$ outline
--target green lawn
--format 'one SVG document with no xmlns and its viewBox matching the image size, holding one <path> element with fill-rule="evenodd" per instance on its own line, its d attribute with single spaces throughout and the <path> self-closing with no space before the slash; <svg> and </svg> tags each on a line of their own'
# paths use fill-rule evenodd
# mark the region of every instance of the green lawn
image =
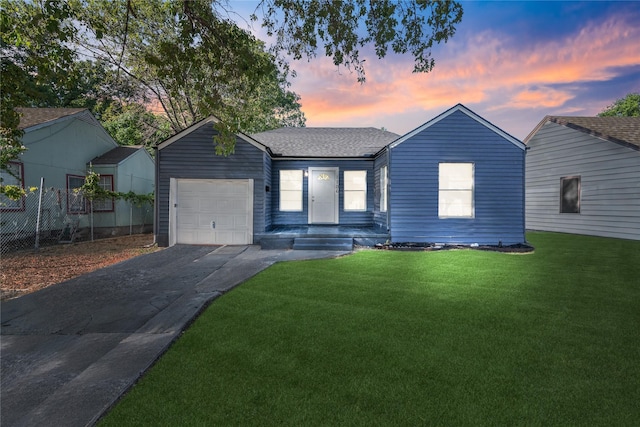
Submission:
<svg viewBox="0 0 640 427">
<path fill-rule="evenodd" d="M 637 425 L 640 421 L 640 242 L 548 233 L 530 233 L 527 237 L 536 250 L 527 256 L 469 250 L 432 252 L 364 251 L 338 259 L 281 263 L 270 268 L 214 302 L 173 347 L 103 421 L 104 425 L 286 425 L 295 426 L 318 425 Z"/>
</svg>

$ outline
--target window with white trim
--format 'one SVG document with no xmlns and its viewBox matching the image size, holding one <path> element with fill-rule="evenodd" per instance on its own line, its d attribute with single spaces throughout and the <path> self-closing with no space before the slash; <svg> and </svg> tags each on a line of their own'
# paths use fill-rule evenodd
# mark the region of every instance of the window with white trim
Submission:
<svg viewBox="0 0 640 427">
<path fill-rule="evenodd" d="M 387 203 L 388 181 L 388 171 L 387 166 L 382 166 L 380 170 L 380 212 L 387 212 Z"/>
<path fill-rule="evenodd" d="M 303 170 L 280 170 L 280 211 L 302 211 L 303 209 L 302 199 L 303 193 Z"/>
<path fill-rule="evenodd" d="M 85 176 L 67 175 L 67 212 L 73 214 L 81 214 L 87 212 L 86 201 L 84 196 L 80 190 L 85 181 Z"/>
<path fill-rule="evenodd" d="M 440 218 L 473 218 L 475 214 L 474 209 L 474 163 L 439 163 L 439 184 L 438 213 Z"/>
<path fill-rule="evenodd" d="M 344 171 L 344 211 L 366 211 L 367 171 Z"/>
<path fill-rule="evenodd" d="M 107 198 L 109 199 L 95 200 L 92 203 L 94 212 L 110 212 L 114 211 L 114 198 Z M 113 175 L 100 175 L 98 185 L 104 190 L 109 191 L 113 191 Z"/>
<path fill-rule="evenodd" d="M 0 182 L 4 185 L 8 185 L 17 186 L 24 189 L 23 168 L 23 164 L 15 162 L 8 162 L 6 166 L 6 170 L 0 168 Z M 25 209 L 24 200 L 24 196 L 17 200 L 13 200 L 1 193 L 0 198 L 0 210 L 5 211 L 20 211 Z"/>
<path fill-rule="evenodd" d="M 570 177 L 562 177 L 560 185 L 560 213 L 580 213 L 581 176 L 572 176 Z"/>
</svg>

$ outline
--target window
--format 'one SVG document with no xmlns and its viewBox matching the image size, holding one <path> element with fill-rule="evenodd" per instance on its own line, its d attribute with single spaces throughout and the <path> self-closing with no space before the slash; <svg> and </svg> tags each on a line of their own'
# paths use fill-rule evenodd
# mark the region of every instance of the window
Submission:
<svg viewBox="0 0 640 427">
<path fill-rule="evenodd" d="M 86 201 L 82 193 L 78 191 L 73 191 L 82 187 L 85 180 L 84 176 L 67 175 L 67 209 L 68 213 L 76 213 L 74 214 L 86 213 Z"/>
<path fill-rule="evenodd" d="M 440 218 L 474 218 L 474 163 L 439 163 L 439 188 L 438 211 Z"/>
<path fill-rule="evenodd" d="M 580 213 L 580 204 L 581 182 L 580 176 L 574 176 L 572 177 L 565 177 L 561 178 L 560 191 L 560 213 Z"/>
<path fill-rule="evenodd" d="M 94 212 L 110 212 L 114 211 L 114 201 L 112 197 L 108 199 L 98 200 L 94 200 L 92 204 Z M 99 181 L 98 185 L 104 190 L 109 191 L 113 191 L 113 175 L 100 175 Z"/>
<path fill-rule="evenodd" d="M 387 166 L 382 166 L 380 170 L 380 212 L 387 212 L 387 207 L 388 177 Z"/>
<path fill-rule="evenodd" d="M 23 169 L 23 163 L 7 162 L 7 170 L 0 170 L 0 179 L 3 185 L 12 185 L 24 188 Z M 23 197 L 17 200 L 13 200 L 4 195 L 0 195 L 0 209 L 3 211 L 20 211 L 25 209 Z"/>
<path fill-rule="evenodd" d="M 366 211 L 366 199 L 367 179 L 367 175 L 366 171 L 344 171 L 344 211 Z"/>
<path fill-rule="evenodd" d="M 280 170 L 280 211 L 302 211 L 303 174 L 302 170 Z"/>
</svg>

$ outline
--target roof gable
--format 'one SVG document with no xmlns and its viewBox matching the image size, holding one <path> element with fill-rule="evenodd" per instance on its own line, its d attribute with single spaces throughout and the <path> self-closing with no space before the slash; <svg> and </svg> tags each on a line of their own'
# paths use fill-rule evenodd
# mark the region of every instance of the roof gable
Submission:
<svg viewBox="0 0 640 427">
<path fill-rule="evenodd" d="M 87 115 L 93 117 L 90 113 L 88 109 L 84 108 L 16 108 L 16 110 L 20 115 L 20 122 L 18 128 L 27 131 L 34 130 L 41 127 L 48 126 L 69 118 Z M 93 121 L 97 122 L 94 117 Z M 86 112 L 88 114 L 81 114 Z"/>
<path fill-rule="evenodd" d="M 197 130 L 203 126 L 210 124 L 212 126 L 221 121 L 214 116 L 210 116 L 198 122 L 197 122 L 162 142 L 157 145 L 156 149 L 161 150 Z M 267 149 L 263 144 L 249 136 L 242 133 L 237 133 L 236 136 L 263 151 Z"/>
<path fill-rule="evenodd" d="M 526 145 L 532 139 L 545 123 L 551 122 L 591 135 L 600 139 L 608 141 L 632 148 L 636 150 L 640 150 L 640 117 L 594 117 L 572 116 L 546 116 L 533 130 L 525 139 Z"/>
<path fill-rule="evenodd" d="M 491 123 L 461 104 L 458 104 L 425 123 L 423 125 L 404 135 L 392 143 L 389 147 L 393 148 L 420 133 L 431 126 L 445 119 L 455 112 L 461 112 L 482 125 L 494 132 L 520 149 L 524 150 L 525 146 L 522 142 Z"/>
<path fill-rule="evenodd" d="M 346 158 L 357 157 L 372 157 L 391 142 L 398 138 L 397 134 L 371 127 L 365 128 L 321 128 L 305 127 L 299 128 L 289 127 L 253 134 L 252 137 L 269 147 L 276 157 Z"/>
</svg>

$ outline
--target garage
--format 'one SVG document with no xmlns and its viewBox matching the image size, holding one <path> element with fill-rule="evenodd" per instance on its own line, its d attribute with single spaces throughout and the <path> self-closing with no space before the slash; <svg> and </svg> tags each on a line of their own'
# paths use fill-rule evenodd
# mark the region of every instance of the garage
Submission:
<svg viewBox="0 0 640 427">
<path fill-rule="evenodd" d="M 232 179 L 228 180 L 202 179 L 171 179 L 170 188 L 170 203 L 171 208 L 170 228 L 172 232 L 170 238 L 172 244 L 199 244 L 203 245 L 226 244 L 253 244 L 253 179 Z"/>
</svg>

